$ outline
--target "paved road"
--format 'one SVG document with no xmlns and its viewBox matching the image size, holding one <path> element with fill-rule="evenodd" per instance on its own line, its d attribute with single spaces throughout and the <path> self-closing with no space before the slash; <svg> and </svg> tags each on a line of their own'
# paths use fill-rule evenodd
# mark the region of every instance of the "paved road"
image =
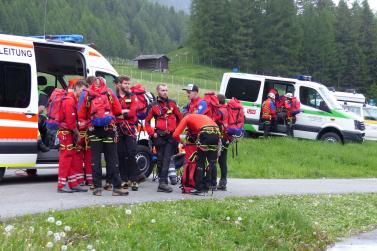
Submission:
<svg viewBox="0 0 377 251">
<path fill-rule="evenodd" d="M 350 238 L 341 242 L 337 243 L 332 247 L 327 250 L 328 251 L 376 251 L 377 249 L 377 230 L 370 232 L 361 234 L 357 236 Z"/>
<path fill-rule="evenodd" d="M 96 197 L 88 193 L 60 194 L 56 193 L 56 170 L 39 170 L 40 175 L 36 178 L 21 177 L 16 176 L 14 172 L 8 172 L 0 186 L 0 218 L 4 218 L 33 213 L 45 212 L 52 209 L 61 210 L 100 204 L 111 204 L 136 203 L 148 201 L 171 200 L 198 198 L 198 196 L 186 195 L 181 194 L 179 187 L 175 185 L 173 194 L 156 193 L 157 183 L 149 180 L 141 184 L 139 191 L 135 192 L 130 191 L 130 195 L 126 197 L 112 197 L 110 192 L 104 191 L 103 197 Z M 221 198 L 231 196 L 263 196 L 285 194 L 311 194 L 332 193 L 336 194 L 356 192 L 377 192 L 377 179 L 283 179 L 230 179 L 227 192 L 218 191 L 214 192 L 213 196 L 206 196 L 206 198 Z"/>
<path fill-rule="evenodd" d="M 181 194 L 180 189 L 175 185 L 173 194 L 156 193 L 157 183 L 149 180 L 141 184 L 140 191 L 134 192 L 131 191 L 129 196 L 125 197 L 112 197 L 110 192 L 105 191 L 102 197 L 95 197 L 88 193 L 60 194 L 56 193 L 56 181 L 57 179 L 56 170 L 39 170 L 39 176 L 35 178 L 23 177 L 15 174 L 23 174 L 17 171 L 8 171 L 4 180 L 0 185 L 0 219 L 27 214 L 45 212 L 49 210 L 63 210 L 92 205 L 103 204 L 112 204 L 135 203 L 148 201 L 175 200 L 196 198 L 220 198 L 232 196 L 255 196 L 313 194 L 339 194 L 357 192 L 377 192 L 377 179 L 229 179 L 228 191 L 224 192 L 216 191 L 212 196 L 200 197 Z M 365 251 L 370 250 L 377 251 L 377 229 L 376 231 L 360 235 L 338 243 L 327 251 L 333 251 L 344 250 L 351 251 L 361 250 Z"/>
</svg>

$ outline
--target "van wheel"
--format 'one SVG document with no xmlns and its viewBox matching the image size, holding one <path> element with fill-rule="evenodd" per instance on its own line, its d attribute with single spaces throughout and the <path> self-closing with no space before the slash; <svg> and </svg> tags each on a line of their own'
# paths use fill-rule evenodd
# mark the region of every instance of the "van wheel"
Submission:
<svg viewBox="0 0 377 251">
<path fill-rule="evenodd" d="M 328 133 L 324 133 L 321 137 L 320 140 L 325 141 L 331 143 L 341 143 L 342 141 L 340 137 L 337 133 L 331 132 L 326 132 Z"/>
<path fill-rule="evenodd" d="M 136 162 L 141 172 L 142 173 L 147 177 L 151 174 L 153 167 L 151 159 L 151 153 L 148 147 L 143 145 L 137 145 L 136 153 L 135 158 L 136 158 Z"/>
<path fill-rule="evenodd" d="M 6 168 L 4 167 L 0 167 L 0 182 L 2 180 L 5 174 Z"/>
</svg>

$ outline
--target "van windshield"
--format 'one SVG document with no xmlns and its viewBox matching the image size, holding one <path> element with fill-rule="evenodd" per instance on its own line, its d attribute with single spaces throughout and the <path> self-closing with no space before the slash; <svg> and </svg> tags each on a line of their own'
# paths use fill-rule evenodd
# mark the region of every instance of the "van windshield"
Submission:
<svg viewBox="0 0 377 251">
<path fill-rule="evenodd" d="M 366 120 L 370 120 L 377 121 L 377 108 L 369 108 L 365 107 L 363 108 L 364 114 L 364 119 Z"/>
<path fill-rule="evenodd" d="M 338 102 L 337 101 L 333 94 L 325 87 L 319 87 L 319 89 L 321 93 L 326 99 L 328 101 L 331 108 L 339 110 L 342 110 L 342 108 Z"/>
</svg>

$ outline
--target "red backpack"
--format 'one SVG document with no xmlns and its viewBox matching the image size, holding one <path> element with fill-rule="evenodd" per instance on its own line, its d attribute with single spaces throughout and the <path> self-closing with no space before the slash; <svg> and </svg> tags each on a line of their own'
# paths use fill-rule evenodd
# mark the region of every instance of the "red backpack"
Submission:
<svg viewBox="0 0 377 251">
<path fill-rule="evenodd" d="M 196 161 L 196 156 L 197 146 L 194 144 L 186 144 L 185 147 L 185 158 L 186 162 L 183 171 L 181 179 L 182 187 L 182 193 L 189 193 L 193 190 L 195 189 L 195 181 Z"/>
<path fill-rule="evenodd" d="M 244 119 L 244 110 L 242 105 L 239 100 L 235 99 L 237 98 L 233 98 L 228 102 L 227 106 L 228 116 L 228 121 L 227 134 L 233 137 L 239 137 L 243 135 Z"/>
<path fill-rule="evenodd" d="M 48 102 L 47 109 L 47 116 L 48 118 L 46 122 L 46 127 L 51 130 L 57 130 L 59 127 L 59 125 L 63 119 L 61 114 L 62 106 L 62 101 L 67 97 L 67 93 L 64 89 L 56 88 L 55 88 L 50 97 Z"/>
<path fill-rule="evenodd" d="M 113 98 L 111 94 L 110 95 L 111 90 L 110 90 L 106 87 L 104 90 L 99 93 L 95 92 L 94 91 L 89 89 L 88 91 L 88 95 L 87 106 L 89 109 L 91 122 L 93 126 L 105 126 L 110 125 L 115 118 L 113 114 L 112 109 Z"/>
<path fill-rule="evenodd" d="M 148 114 L 150 107 L 151 103 L 155 100 L 152 94 L 146 91 L 145 87 L 143 86 L 139 83 L 135 84 L 137 85 L 131 87 L 131 91 L 136 97 L 138 105 L 137 112 L 137 118 L 140 120 L 144 120 Z"/>
<path fill-rule="evenodd" d="M 206 115 L 212 119 L 213 121 L 218 122 L 220 121 L 222 116 L 219 108 L 220 106 L 219 101 L 217 95 L 213 92 L 206 92 L 204 96 L 204 100 L 206 101 L 207 105 L 207 110 L 205 114 Z"/>
<path fill-rule="evenodd" d="M 300 113 L 300 103 L 299 99 L 298 101 L 296 97 L 292 97 L 292 105 L 293 115 L 295 115 L 299 113 Z"/>
</svg>

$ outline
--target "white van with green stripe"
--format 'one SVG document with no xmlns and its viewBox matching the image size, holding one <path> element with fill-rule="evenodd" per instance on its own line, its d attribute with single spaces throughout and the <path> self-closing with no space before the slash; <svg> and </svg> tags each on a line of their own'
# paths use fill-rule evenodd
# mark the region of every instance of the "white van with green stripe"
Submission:
<svg viewBox="0 0 377 251">
<path fill-rule="evenodd" d="M 238 99 L 243 103 L 245 111 L 245 130 L 251 133 L 263 133 L 263 124 L 261 121 L 261 106 L 271 88 L 275 88 L 281 96 L 288 92 L 293 93 L 296 98 L 301 102 L 301 113 L 296 115 L 296 123 L 294 126 L 294 137 L 309 139 L 315 139 L 336 142 L 362 142 L 364 139 L 364 122 L 362 118 L 350 112 L 345 111 L 337 102 L 334 96 L 324 85 L 310 81 L 303 77 L 297 79 L 238 73 L 224 73 L 220 89 L 220 93 L 225 95 L 227 99 L 234 97 Z M 282 116 L 278 116 L 277 128 L 271 133 L 274 135 L 286 136 L 286 126 Z"/>
</svg>

